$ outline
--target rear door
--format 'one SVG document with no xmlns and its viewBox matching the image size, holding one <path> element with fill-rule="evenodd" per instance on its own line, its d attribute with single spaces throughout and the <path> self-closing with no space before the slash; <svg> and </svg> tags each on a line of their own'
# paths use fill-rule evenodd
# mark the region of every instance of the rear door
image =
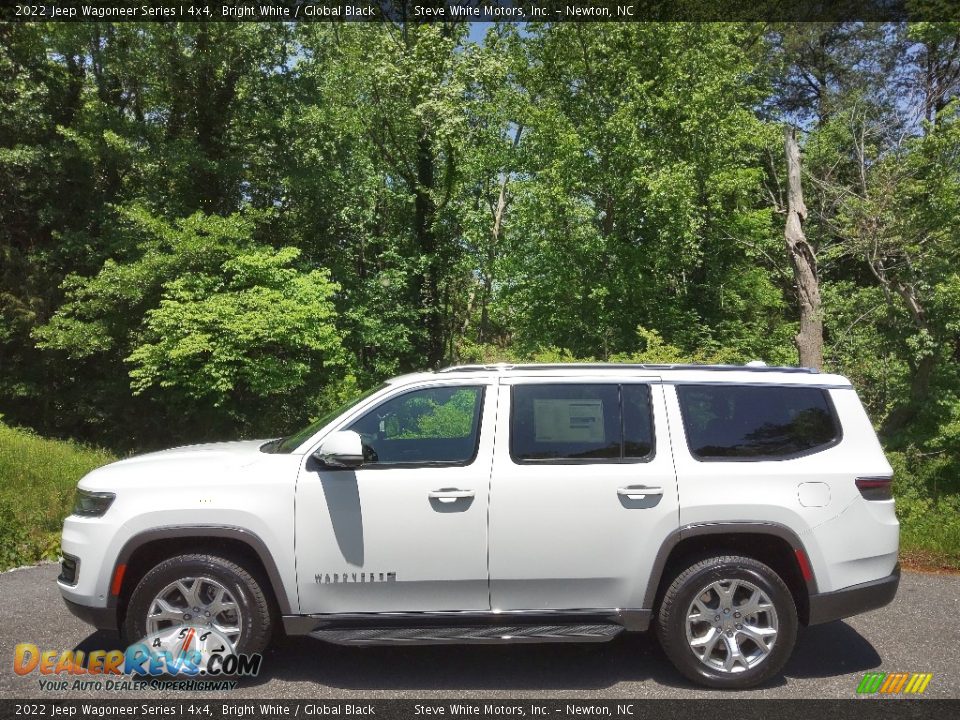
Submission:
<svg viewBox="0 0 960 720">
<path fill-rule="evenodd" d="M 662 386 L 655 377 L 635 378 L 627 382 L 601 377 L 569 379 L 521 377 L 501 380 L 490 506 L 490 568 L 492 609 L 509 610 L 641 608 L 654 558 L 664 539 L 678 527 L 678 497 Z"/>
</svg>

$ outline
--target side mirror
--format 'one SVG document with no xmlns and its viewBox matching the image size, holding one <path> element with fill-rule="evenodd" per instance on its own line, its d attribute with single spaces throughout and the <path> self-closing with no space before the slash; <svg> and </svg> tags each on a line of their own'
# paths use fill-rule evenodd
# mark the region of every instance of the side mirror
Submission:
<svg viewBox="0 0 960 720">
<path fill-rule="evenodd" d="M 326 465 L 333 467 L 357 467 L 363 464 L 363 450 L 361 436 L 353 431 L 339 431 L 329 435 L 313 455 L 316 459 Z"/>
</svg>

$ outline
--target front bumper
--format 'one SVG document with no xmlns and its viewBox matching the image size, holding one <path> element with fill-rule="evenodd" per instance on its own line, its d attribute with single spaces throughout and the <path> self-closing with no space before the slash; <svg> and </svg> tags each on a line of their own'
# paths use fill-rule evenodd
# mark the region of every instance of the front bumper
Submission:
<svg viewBox="0 0 960 720">
<path fill-rule="evenodd" d="M 900 580 L 900 568 L 898 563 L 890 575 L 880 579 L 855 585 L 832 592 L 819 593 L 809 596 L 809 618 L 808 625 L 820 624 L 870 611 L 884 606 L 890 603 L 896 594 Z"/>
</svg>

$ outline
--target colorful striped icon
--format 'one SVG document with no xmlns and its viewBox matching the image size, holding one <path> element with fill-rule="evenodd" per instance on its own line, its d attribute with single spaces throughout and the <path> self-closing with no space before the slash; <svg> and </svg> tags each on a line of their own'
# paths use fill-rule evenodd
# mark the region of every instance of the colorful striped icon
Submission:
<svg viewBox="0 0 960 720">
<path fill-rule="evenodd" d="M 866 673 L 855 691 L 859 694 L 870 694 L 874 693 L 889 694 L 903 693 L 908 694 L 923 694 L 934 675 L 930 673 Z"/>
</svg>

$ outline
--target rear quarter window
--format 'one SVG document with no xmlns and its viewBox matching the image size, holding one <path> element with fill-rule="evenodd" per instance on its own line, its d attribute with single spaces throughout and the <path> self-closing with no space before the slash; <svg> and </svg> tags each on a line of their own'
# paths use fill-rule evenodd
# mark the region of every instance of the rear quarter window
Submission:
<svg viewBox="0 0 960 720">
<path fill-rule="evenodd" d="M 679 385 L 677 389 L 689 450 L 695 459 L 709 461 L 784 460 L 818 452 L 836 444 L 841 439 L 841 429 L 827 391 L 820 388 L 769 386 L 711 385 Z"/>
</svg>

